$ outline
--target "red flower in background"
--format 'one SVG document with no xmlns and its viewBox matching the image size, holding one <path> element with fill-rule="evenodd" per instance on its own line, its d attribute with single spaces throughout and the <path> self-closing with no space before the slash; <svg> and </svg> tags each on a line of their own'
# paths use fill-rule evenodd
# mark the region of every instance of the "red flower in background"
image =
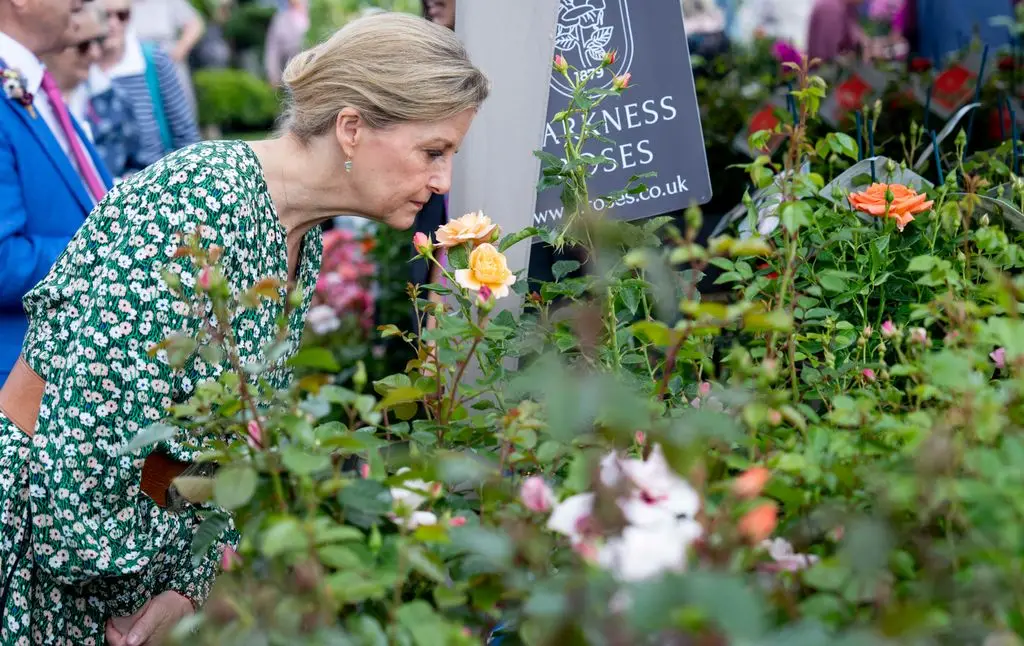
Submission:
<svg viewBox="0 0 1024 646">
<path fill-rule="evenodd" d="M 909 70 L 913 73 L 921 73 L 929 71 L 932 67 L 932 63 L 929 58 L 919 57 L 913 57 L 909 63 Z"/>
</svg>

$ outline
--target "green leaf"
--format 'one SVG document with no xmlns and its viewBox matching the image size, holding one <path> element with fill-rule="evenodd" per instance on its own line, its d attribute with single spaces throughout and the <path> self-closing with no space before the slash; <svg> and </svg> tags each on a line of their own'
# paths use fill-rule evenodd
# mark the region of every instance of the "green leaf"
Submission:
<svg viewBox="0 0 1024 646">
<path fill-rule="evenodd" d="M 377 405 L 377 410 L 384 410 L 402 404 L 419 401 L 425 394 L 421 389 L 415 386 L 403 386 L 389 391 Z"/>
<path fill-rule="evenodd" d="M 581 266 L 580 262 L 573 260 L 559 260 L 553 264 L 551 269 L 556 282 L 560 281 L 568 274 L 580 268 Z"/>
<path fill-rule="evenodd" d="M 420 547 L 416 545 L 409 545 L 405 547 L 405 556 L 410 564 L 416 571 L 430 579 L 436 583 L 446 586 L 451 585 L 451 580 L 443 564 L 435 557 L 427 553 Z"/>
<path fill-rule="evenodd" d="M 341 368 L 331 351 L 325 348 L 317 347 L 309 347 L 301 350 L 288 362 L 290 366 L 309 368 L 315 370 L 333 373 L 339 372 Z"/>
<path fill-rule="evenodd" d="M 220 511 L 215 511 L 204 518 L 194 535 L 191 547 L 191 552 L 193 565 L 198 567 L 208 556 L 209 550 L 221 537 L 229 526 L 230 520 L 228 515 Z"/>
<path fill-rule="evenodd" d="M 282 464 L 292 473 L 299 476 L 308 476 L 318 472 L 326 470 L 331 467 L 331 460 L 328 455 L 311 453 L 299 446 L 292 445 L 283 449 L 281 453 Z"/>
<path fill-rule="evenodd" d="M 813 214 L 813 210 L 808 202 L 800 201 L 790 201 L 783 204 L 779 211 L 781 222 L 785 230 L 792 233 L 801 228 L 809 225 Z"/>
<path fill-rule="evenodd" d="M 929 255 L 922 255 L 913 258 L 908 265 L 907 270 L 913 272 L 928 272 L 935 266 L 937 258 Z"/>
<path fill-rule="evenodd" d="M 173 334 L 166 339 L 165 346 L 169 364 L 175 368 L 181 368 L 189 358 L 197 350 L 198 342 L 194 338 L 180 334 Z"/>
<path fill-rule="evenodd" d="M 448 264 L 451 269 L 455 270 L 468 268 L 469 264 L 469 252 L 465 243 L 460 245 L 448 248 L 447 254 Z"/>
<path fill-rule="evenodd" d="M 401 606 L 396 613 L 398 621 L 403 627 L 411 633 L 416 646 L 447 646 L 448 642 L 447 634 L 448 630 L 443 620 L 426 601 L 416 600 Z"/>
<path fill-rule="evenodd" d="M 215 343 L 209 343 L 202 345 L 199 349 L 199 354 L 206 362 L 212 366 L 219 366 L 223 360 L 224 354 L 219 344 Z"/>
<path fill-rule="evenodd" d="M 328 567 L 337 570 L 358 570 L 364 567 L 364 559 L 350 548 L 339 545 L 327 545 L 321 547 L 317 550 L 320 561 Z"/>
<path fill-rule="evenodd" d="M 139 449 L 163 442 L 172 438 L 178 433 L 179 429 L 175 427 L 162 422 L 156 422 L 143 429 L 126 445 L 118 451 L 118 455 L 127 455 Z"/>
<path fill-rule="evenodd" d="M 631 329 L 634 335 L 642 340 L 646 340 L 654 345 L 663 346 L 669 346 L 673 341 L 673 331 L 668 328 L 665 324 L 659 321 L 642 321 L 631 325 Z"/>
<path fill-rule="evenodd" d="M 263 553 L 266 557 L 271 558 L 288 553 L 302 552 L 309 549 L 309 540 L 298 520 L 292 517 L 284 517 L 273 522 L 263 535 L 262 548 Z"/>
<path fill-rule="evenodd" d="M 367 614 L 355 614 L 350 617 L 346 625 L 347 630 L 353 637 L 357 638 L 359 646 L 389 646 L 387 636 L 384 630 L 378 620 L 372 616 Z"/>
<path fill-rule="evenodd" d="M 217 473 L 214 485 L 214 498 L 217 504 L 227 510 L 234 510 L 247 504 L 255 492 L 258 481 L 258 475 L 255 470 L 246 465 L 233 465 L 222 469 Z"/>
<path fill-rule="evenodd" d="M 314 537 L 318 545 L 324 545 L 343 542 L 357 541 L 361 541 L 365 538 L 365 534 L 357 528 L 345 525 L 327 525 L 329 526 L 318 527 Z"/>
</svg>

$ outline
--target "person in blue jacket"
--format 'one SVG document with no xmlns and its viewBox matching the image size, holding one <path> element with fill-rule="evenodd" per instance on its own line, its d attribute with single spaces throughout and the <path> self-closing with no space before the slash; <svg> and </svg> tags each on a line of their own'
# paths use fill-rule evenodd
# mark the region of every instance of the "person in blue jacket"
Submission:
<svg viewBox="0 0 1024 646">
<path fill-rule="evenodd" d="M 87 216 L 112 183 L 103 162 L 62 99 L 55 82 L 38 57 L 65 47 L 71 12 L 81 9 L 81 0 L 31 0 L 17 8 L 10 2 L 0 0 L 0 71 L 3 93 L 0 97 L 0 384 L 4 383 L 20 352 L 27 324 L 21 298 L 47 274 Z"/>
<path fill-rule="evenodd" d="M 1014 17 L 1015 0 L 911 0 L 911 18 L 916 24 L 916 54 L 932 60 L 937 66 L 944 64 L 948 56 L 967 46 L 977 33 L 983 43 L 995 49 L 1011 43 L 1011 36 L 1006 26 L 994 25 L 992 19 L 1001 16 Z"/>
</svg>

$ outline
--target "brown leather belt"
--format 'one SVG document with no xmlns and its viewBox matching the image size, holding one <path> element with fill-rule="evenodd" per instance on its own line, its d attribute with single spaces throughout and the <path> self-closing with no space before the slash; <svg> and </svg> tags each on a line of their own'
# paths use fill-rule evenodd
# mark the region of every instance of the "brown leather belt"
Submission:
<svg viewBox="0 0 1024 646">
<path fill-rule="evenodd" d="M 17 362 L 0 390 L 0 411 L 20 430 L 31 438 L 34 434 L 45 387 L 45 380 L 33 370 L 21 356 Z M 159 506 L 164 508 L 168 507 L 168 492 L 176 478 L 192 465 L 174 459 L 162 453 L 151 452 L 145 460 L 141 477 L 141 490 Z"/>
</svg>

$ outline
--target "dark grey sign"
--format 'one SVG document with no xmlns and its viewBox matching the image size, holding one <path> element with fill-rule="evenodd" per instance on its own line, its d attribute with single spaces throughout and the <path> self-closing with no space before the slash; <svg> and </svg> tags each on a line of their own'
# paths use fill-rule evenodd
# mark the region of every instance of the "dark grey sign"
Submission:
<svg viewBox="0 0 1024 646">
<path fill-rule="evenodd" d="M 598 68 L 607 51 L 616 50 L 616 63 L 591 82 L 591 86 L 611 87 L 613 77 L 631 73 L 630 87 L 622 96 L 606 98 L 592 116 L 592 123 L 601 123 L 599 131 L 615 144 L 592 140 L 585 148 L 586 152 L 611 158 L 612 162 L 594 171 L 589 189 L 594 208 L 620 220 L 634 220 L 672 212 L 708 202 L 711 198 L 711 186 L 680 0 L 560 0 L 555 50 L 580 72 Z M 562 158 L 564 133 L 561 124 L 550 124 L 554 114 L 567 108 L 571 91 L 561 74 L 553 71 L 543 149 Z M 556 227 L 563 217 L 558 188 L 543 190 L 538 196 L 534 221 L 537 226 Z M 595 198 L 624 188 L 632 176 L 654 171 L 657 175 L 643 180 L 648 189 L 639 195 L 627 195 L 611 205 Z"/>
</svg>

